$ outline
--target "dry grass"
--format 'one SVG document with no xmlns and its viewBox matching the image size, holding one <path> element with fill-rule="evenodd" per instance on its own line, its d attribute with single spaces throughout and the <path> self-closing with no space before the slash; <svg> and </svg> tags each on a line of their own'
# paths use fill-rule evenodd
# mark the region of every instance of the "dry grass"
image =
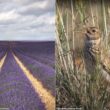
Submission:
<svg viewBox="0 0 110 110">
<path fill-rule="evenodd" d="M 83 46 L 83 42 L 85 29 L 90 26 L 95 26 L 99 28 L 101 30 L 102 40 L 105 48 L 109 49 L 109 43 L 110 19 L 110 11 L 109 2 L 105 2 L 104 0 L 91 0 L 87 1 L 81 0 L 57 0 L 56 5 L 56 27 L 57 27 L 56 31 L 57 35 L 56 42 L 56 68 L 57 76 L 56 74 L 57 80 L 57 84 L 56 88 L 57 94 L 57 107 L 63 108 L 65 107 L 69 108 L 72 107 L 76 108 L 80 107 L 85 110 L 106 110 L 110 100 L 110 95 L 108 91 L 107 90 L 107 86 L 108 84 L 102 79 L 100 74 L 100 70 L 96 70 L 98 71 L 93 75 L 86 74 L 86 71 L 84 66 L 83 55 L 83 50 L 82 52 Z"/>
</svg>

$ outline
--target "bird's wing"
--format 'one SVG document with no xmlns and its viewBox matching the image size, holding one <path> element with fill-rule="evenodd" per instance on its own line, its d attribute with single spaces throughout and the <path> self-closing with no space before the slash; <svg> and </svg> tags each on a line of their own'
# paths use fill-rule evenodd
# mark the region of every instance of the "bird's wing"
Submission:
<svg viewBox="0 0 110 110">
<path fill-rule="evenodd" d="M 104 57 L 101 61 L 101 65 L 104 70 L 110 75 L 110 57 L 104 56 Z"/>
</svg>

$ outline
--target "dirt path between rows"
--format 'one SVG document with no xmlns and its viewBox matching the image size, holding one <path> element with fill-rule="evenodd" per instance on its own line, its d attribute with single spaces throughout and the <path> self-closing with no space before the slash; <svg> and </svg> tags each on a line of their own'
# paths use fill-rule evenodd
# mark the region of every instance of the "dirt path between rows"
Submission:
<svg viewBox="0 0 110 110">
<path fill-rule="evenodd" d="M 31 73 L 25 66 L 22 62 L 22 60 L 21 62 L 17 56 L 13 54 L 14 57 L 17 63 L 23 71 L 24 73 L 27 77 L 31 83 L 36 92 L 39 96 L 44 104 L 45 104 L 46 110 L 55 110 L 55 97 L 51 95 L 51 93 L 45 88 L 43 86 L 42 82 L 41 82 L 31 74 Z"/>
</svg>

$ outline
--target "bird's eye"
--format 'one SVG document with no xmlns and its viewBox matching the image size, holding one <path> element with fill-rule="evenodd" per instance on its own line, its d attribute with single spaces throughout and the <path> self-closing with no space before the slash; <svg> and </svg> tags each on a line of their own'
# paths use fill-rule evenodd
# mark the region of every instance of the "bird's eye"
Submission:
<svg viewBox="0 0 110 110">
<path fill-rule="evenodd" d="M 96 31 L 97 30 L 93 30 L 91 31 L 95 33 Z"/>
</svg>

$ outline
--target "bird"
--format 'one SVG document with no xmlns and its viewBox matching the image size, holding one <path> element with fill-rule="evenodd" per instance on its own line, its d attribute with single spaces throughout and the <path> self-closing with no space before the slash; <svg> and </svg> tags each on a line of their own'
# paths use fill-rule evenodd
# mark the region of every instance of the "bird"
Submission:
<svg viewBox="0 0 110 110">
<path fill-rule="evenodd" d="M 85 35 L 84 42 L 84 51 L 83 49 L 84 57 L 85 67 L 87 71 L 87 73 L 92 74 L 96 73 L 97 69 L 97 67 L 99 64 L 100 63 L 101 51 L 100 46 L 101 48 L 101 41 L 100 30 L 99 32 L 98 28 L 94 27 L 91 27 L 87 28 Z"/>
<path fill-rule="evenodd" d="M 101 37 L 102 39 L 100 30 L 96 27 L 88 27 L 86 30 L 85 34 L 84 43 L 84 47 L 83 51 L 84 55 L 84 60 L 86 71 L 88 74 L 92 74 L 92 75 L 100 73 L 103 78 L 103 79 L 109 83 L 110 83 L 110 56 L 109 51 L 106 50 L 104 46 L 104 44 L 102 47 Z"/>
</svg>

